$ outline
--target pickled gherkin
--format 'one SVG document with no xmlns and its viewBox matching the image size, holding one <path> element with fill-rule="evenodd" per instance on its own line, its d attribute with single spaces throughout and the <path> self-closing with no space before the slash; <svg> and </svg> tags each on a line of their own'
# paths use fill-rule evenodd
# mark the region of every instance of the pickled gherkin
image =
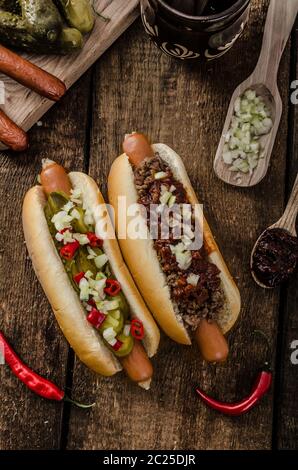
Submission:
<svg viewBox="0 0 298 470">
<path fill-rule="evenodd" d="M 52 43 L 57 41 L 61 33 L 63 24 L 62 19 L 57 8 L 51 0 L 20 0 L 22 11 L 22 17 L 26 23 L 28 32 L 38 39 Z"/>
<path fill-rule="evenodd" d="M 94 263 L 91 259 L 88 258 L 88 252 L 86 248 L 85 247 L 81 247 L 78 252 L 76 258 L 76 264 L 78 268 L 78 272 L 83 272 L 85 273 L 89 271 L 93 274 L 94 278 L 95 277 L 97 273 L 97 269 Z"/>
<path fill-rule="evenodd" d="M 81 33 L 77 30 L 73 28 L 63 28 L 56 42 L 50 42 L 39 39 L 29 32 L 26 21 L 21 18 L 20 16 L 10 12 L 0 10 L 0 29 L 1 43 L 7 46 L 22 50 L 44 54 L 67 54 L 75 52 L 81 48 L 83 43 L 83 39 Z"/>
<path fill-rule="evenodd" d="M 85 224 L 84 219 L 85 214 L 84 210 L 80 207 L 76 207 L 76 211 L 79 213 L 80 217 L 79 219 L 75 219 L 72 224 L 74 230 L 79 233 L 84 234 L 91 230 L 89 226 Z"/>
<path fill-rule="evenodd" d="M 62 11 L 69 25 L 79 30 L 83 34 L 89 33 L 93 28 L 95 20 L 91 5 L 89 0 L 56 0 L 57 4 Z"/>
<path fill-rule="evenodd" d="M 54 192 L 49 196 L 48 200 L 48 204 L 50 207 L 53 213 L 54 214 L 55 214 L 60 211 L 65 204 L 70 200 L 68 198 L 64 193 L 60 192 Z"/>
</svg>

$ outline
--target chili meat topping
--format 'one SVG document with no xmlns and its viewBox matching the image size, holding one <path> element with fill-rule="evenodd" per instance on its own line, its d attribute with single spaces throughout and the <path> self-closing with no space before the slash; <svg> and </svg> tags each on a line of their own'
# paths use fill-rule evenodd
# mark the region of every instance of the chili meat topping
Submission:
<svg viewBox="0 0 298 470">
<path fill-rule="evenodd" d="M 175 178 L 171 169 L 156 153 L 154 158 L 145 160 L 141 165 L 134 169 L 135 184 L 138 194 L 138 203 L 146 207 L 147 224 L 151 234 L 153 225 L 157 225 L 153 243 L 162 269 L 167 278 L 167 282 L 170 289 L 171 297 L 178 312 L 189 327 L 195 330 L 202 318 L 215 319 L 223 307 L 223 294 L 220 284 L 219 270 L 216 265 L 210 262 L 204 246 L 199 249 L 188 249 L 195 235 L 195 225 L 194 208 L 190 206 L 190 202 L 186 191 L 182 183 Z M 168 211 L 173 207 L 181 207 L 186 203 L 190 209 L 190 222 L 186 232 L 184 222 L 176 210 Z M 169 215 L 169 237 L 163 237 L 162 216 L 166 207 Z M 175 237 L 175 230 L 180 223 L 181 238 Z M 158 217 L 156 217 L 156 206 L 152 210 L 152 204 L 157 206 Z M 155 217 L 152 217 L 152 212 L 155 212 Z"/>
</svg>

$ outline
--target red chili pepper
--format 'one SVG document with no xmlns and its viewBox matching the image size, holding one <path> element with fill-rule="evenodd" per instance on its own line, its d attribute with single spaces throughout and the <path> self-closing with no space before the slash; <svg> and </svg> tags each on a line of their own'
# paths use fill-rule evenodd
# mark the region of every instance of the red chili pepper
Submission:
<svg viewBox="0 0 298 470">
<path fill-rule="evenodd" d="M 117 340 L 115 344 L 112 347 L 114 351 L 118 351 L 122 346 L 123 344 L 124 343 L 119 340 Z"/>
<path fill-rule="evenodd" d="M 85 275 L 85 273 L 83 272 L 81 272 L 79 273 L 74 276 L 73 277 L 74 281 L 78 284 L 80 283 L 81 279 L 83 279 Z"/>
<path fill-rule="evenodd" d="M 138 340 L 142 340 L 144 337 L 144 328 L 143 323 L 139 320 L 135 318 L 131 322 L 131 334 L 134 338 Z"/>
<path fill-rule="evenodd" d="M 219 401 L 214 399 L 210 397 L 203 391 L 198 387 L 196 389 L 197 394 L 199 395 L 205 404 L 214 409 L 224 414 L 234 416 L 239 416 L 247 412 L 254 407 L 269 390 L 271 386 L 272 382 L 272 371 L 270 370 L 269 363 L 265 362 L 263 369 L 259 373 L 254 384 L 250 394 L 247 397 L 240 401 L 235 403 L 228 403 Z M 253 332 L 258 333 L 265 336 L 263 332 L 258 331 Z"/>
<path fill-rule="evenodd" d="M 207 405 L 212 408 L 222 413 L 227 415 L 238 416 L 243 414 L 247 412 L 254 407 L 267 392 L 270 388 L 272 381 L 272 373 L 268 370 L 262 370 L 258 375 L 256 381 L 252 390 L 249 396 L 237 403 L 227 403 L 218 401 L 210 397 L 199 388 L 196 388 L 196 392 Z"/>
<path fill-rule="evenodd" d="M 106 288 L 105 286 L 104 291 L 107 295 L 111 296 L 115 296 L 118 295 L 121 290 L 121 286 L 119 282 L 113 279 L 107 279 L 106 282 Z"/>
<path fill-rule="evenodd" d="M 67 244 L 60 249 L 60 256 L 67 260 L 71 260 L 74 256 L 80 245 L 78 241 L 73 241 L 75 242 L 69 243 Z"/>
<path fill-rule="evenodd" d="M 93 308 L 87 317 L 88 322 L 91 324 L 96 328 L 100 328 L 100 327 L 104 322 L 106 319 L 106 315 L 95 308 Z"/>
<path fill-rule="evenodd" d="M 100 248 L 103 246 L 103 240 L 96 236 L 95 233 L 91 232 L 87 232 L 86 234 L 89 240 L 89 243 L 91 247 Z"/>
<path fill-rule="evenodd" d="M 5 363 L 9 366 L 15 376 L 22 382 L 32 391 L 36 394 L 48 400 L 60 401 L 68 401 L 82 408 L 88 408 L 95 405 L 85 405 L 76 402 L 67 397 L 64 391 L 48 380 L 42 377 L 33 371 L 26 365 L 21 360 L 12 349 L 1 330 L 0 332 L 0 344 L 3 346 Z"/>
</svg>

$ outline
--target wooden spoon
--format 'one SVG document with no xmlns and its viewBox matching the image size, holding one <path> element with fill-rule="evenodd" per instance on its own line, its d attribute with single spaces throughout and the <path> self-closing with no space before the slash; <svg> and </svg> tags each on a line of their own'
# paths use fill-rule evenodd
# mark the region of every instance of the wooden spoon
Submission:
<svg viewBox="0 0 298 470">
<path fill-rule="evenodd" d="M 258 243 L 264 233 L 271 229 L 278 228 L 282 229 L 288 232 L 291 236 L 297 237 L 296 228 L 296 220 L 298 209 L 298 173 L 292 190 L 291 195 L 283 215 L 277 222 L 267 228 L 260 236 L 256 242 L 251 253 L 250 264 L 252 276 L 256 283 L 260 286 L 264 288 L 270 289 L 271 287 L 266 286 L 258 279 L 254 273 L 252 268 L 253 264 L 253 257 Z"/>
<path fill-rule="evenodd" d="M 251 76 L 237 87 L 231 99 L 224 126 L 221 138 L 214 161 L 214 170 L 217 176 L 227 183 L 237 186 L 247 187 L 255 185 L 261 181 L 266 174 L 279 125 L 282 113 L 282 103 L 277 84 L 277 75 L 281 58 L 286 44 L 294 23 L 298 10 L 298 0 L 271 0 L 267 15 L 261 52 L 258 62 L 254 71 Z M 260 159 L 256 168 L 252 174 L 244 173 L 235 174 L 223 160 L 223 148 L 225 141 L 225 136 L 230 127 L 232 117 L 234 113 L 234 105 L 236 98 L 243 94 L 248 89 L 253 89 L 263 98 L 272 115 L 273 126 L 270 133 L 261 137 L 260 142 L 264 149 L 264 158 Z"/>
</svg>

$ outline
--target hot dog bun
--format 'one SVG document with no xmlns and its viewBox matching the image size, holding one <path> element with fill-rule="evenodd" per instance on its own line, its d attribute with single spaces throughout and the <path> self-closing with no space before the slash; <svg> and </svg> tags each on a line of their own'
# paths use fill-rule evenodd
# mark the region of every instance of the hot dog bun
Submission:
<svg viewBox="0 0 298 470">
<path fill-rule="evenodd" d="M 64 335 L 82 362 L 99 374 L 110 376 L 121 370 L 121 366 L 117 359 L 104 344 L 100 336 L 86 319 L 86 314 L 77 295 L 70 282 L 50 234 L 44 212 L 46 198 L 41 186 L 35 186 L 29 190 L 24 199 L 22 216 L 25 238 L 29 254 L 36 274 L 53 309 L 55 315 Z M 117 241 L 113 239 L 105 239 L 103 248 L 108 257 L 112 269 L 130 306 L 131 316 L 139 318 L 143 322 L 145 333 L 143 343 L 149 357 L 153 356 L 157 350 L 160 336 L 159 331 L 135 285 L 123 260 Z M 112 224 L 107 214 L 103 198 L 95 182 L 88 175 L 76 172 L 68 174 L 73 188 L 81 190 L 85 206 L 92 211 L 96 224 L 96 235 L 102 237 L 101 222 L 103 218 L 107 223 L 110 236 L 114 235 Z M 148 388 L 148 384 L 143 384 L 144 388 Z"/>
<path fill-rule="evenodd" d="M 162 328 L 173 340 L 183 344 L 191 344 L 190 338 L 181 318 L 174 308 L 165 276 L 160 266 L 152 241 L 148 235 L 147 239 L 119 239 L 120 246 L 125 260 L 137 285 L 149 308 Z M 217 320 L 222 332 L 225 333 L 231 329 L 238 317 L 241 303 L 238 289 L 228 269 L 211 232 L 209 225 L 204 218 L 204 244 L 211 262 L 215 264 L 220 270 L 221 286 L 225 296 L 225 302 L 223 313 Z M 134 176 L 132 167 L 126 154 L 123 154 L 115 160 L 111 168 L 108 182 L 109 200 L 115 210 L 116 217 L 118 213 L 118 196 L 126 196 L 128 205 L 137 203 L 138 197 L 134 182 Z M 174 175 L 183 185 L 187 192 L 191 204 L 198 204 L 198 200 L 192 186 L 181 158 L 170 148 L 163 144 L 154 144 L 153 148 L 154 152 L 158 152 L 160 157 L 169 165 Z M 143 227 L 147 230 L 146 220 Z M 127 224 L 131 219 L 127 217 Z M 116 228 L 118 225 L 118 220 L 116 220 Z"/>
</svg>

